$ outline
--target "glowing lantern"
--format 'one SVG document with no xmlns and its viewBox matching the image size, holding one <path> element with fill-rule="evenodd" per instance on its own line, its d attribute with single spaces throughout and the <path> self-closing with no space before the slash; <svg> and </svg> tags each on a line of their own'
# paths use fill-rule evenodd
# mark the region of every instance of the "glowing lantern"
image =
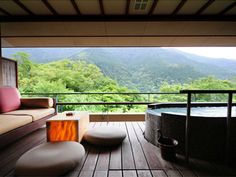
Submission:
<svg viewBox="0 0 236 177">
<path fill-rule="evenodd" d="M 80 142 L 88 126 L 89 122 L 89 117 L 88 113 L 84 112 L 73 112 L 75 113 L 71 116 L 66 116 L 66 115 L 65 111 L 64 113 L 60 113 L 53 117 L 47 120 L 46 124 L 47 128 L 47 140 L 48 142 L 67 141 L 75 141 Z"/>
</svg>

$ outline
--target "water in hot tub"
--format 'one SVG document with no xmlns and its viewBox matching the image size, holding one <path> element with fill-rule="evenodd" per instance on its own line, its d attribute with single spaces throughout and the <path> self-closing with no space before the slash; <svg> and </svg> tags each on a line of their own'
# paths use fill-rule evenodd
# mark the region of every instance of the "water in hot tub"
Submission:
<svg viewBox="0 0 236 177">
<path fill-rule="evenodd" d="M 227 107 L 195 107 L 191 108 L 191 116 L 195 116 L 212 117 L 226 117 L 227 115 Z M 176 107 L 172 108 L 161 108 L 150 110 L 148 110 L 154 113 L 169 113 L 173 114 L 186 115 L 187 109 L 185 108 Z M 236 117 L 236 106 L 232 107 L 232 117 Z"/>
</svg>

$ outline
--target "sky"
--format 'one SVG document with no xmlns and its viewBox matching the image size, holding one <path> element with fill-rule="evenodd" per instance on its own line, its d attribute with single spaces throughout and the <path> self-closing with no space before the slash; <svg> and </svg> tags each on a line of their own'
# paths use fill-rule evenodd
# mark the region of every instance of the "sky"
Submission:
<svg viewBox="0 0 236 177">
<path fill-rule="evenodd" d="M 224 58 L 236 60 L 236 47 L 174 47 L 175 49 L 183 51 L 189 53 L 196 54 L 202 56 L 210 57 L 215 58 Z"/>
<path fill-rule="evenodd" d="M 236 60 L 236 47 L 170 47 L 184 52 L 185 52 L 198 55 L 203 56 L 214 58 L 218 58 L 231 59 Z M 3 51 L 3 56 L 4 54 L 4 49 Z M 167 48 L 169 47 L 165 47 L 163 48 Z M 79 49 L 83 49 L 82 48 L 79 48 Z M 84 49 L 86 49 L 87 48 L 83 48 Z M 75 49 L 77 48 L 72 48 Z M 7 57 L 6 55 L 5 57 Z"/>
</svg>

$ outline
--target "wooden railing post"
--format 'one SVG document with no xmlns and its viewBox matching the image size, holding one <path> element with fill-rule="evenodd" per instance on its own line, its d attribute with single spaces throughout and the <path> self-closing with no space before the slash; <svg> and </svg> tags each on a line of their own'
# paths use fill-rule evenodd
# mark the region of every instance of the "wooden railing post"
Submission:
<svg viewBox="0 0 236 177">
<path fill-rule="evenodd" d="M 185 160 L 187 164 L 189 161 L 189 132 L 190 128 L 189 127 L 191 111 L 191 93 L 187 93 L 187 112 L 186 116 L 185 131 Z"/>
<path fill-rule="evenodd" d="M 226 141 L 225 156 L 225 162 L 227 166 L 229 164 L 230 152 L 230 135 L 231 123 L 230 125 L 232 114 L 232 105 L 233 93 L 229 93 L 228 96 L 227 111 L 226 127 Z"/>
<path fill-rule="evenodd" d="M 55 98 L 56 104 L 55 102 L 56 106 L 56 113 L 58 113 L 58 103 L 57 105 L 58 101 L 58 95 L 56 93 Z"/>
</svg>

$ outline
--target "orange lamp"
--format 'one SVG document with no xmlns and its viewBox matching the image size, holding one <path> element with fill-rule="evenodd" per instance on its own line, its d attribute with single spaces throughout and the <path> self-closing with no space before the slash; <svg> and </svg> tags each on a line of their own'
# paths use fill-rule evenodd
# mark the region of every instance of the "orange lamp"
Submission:
<svg viewBox="0 0 236 177">
<path fill-rule="evenodd" d="M 47 127 L 47 141 L 49 142 L 66 141 L 74 141 L 78 142 L 79 141 L 78 134 L 78 121 L 76 120 L 56 120 L 54 121 L 49 121 L 46 123 Z"/>
<path fill-rule="evenodd" d="M 48 142 L 67 141 L 72 141 L 81 142 L 84 134 L 86 131 L 88 127 L 89 123 L 89 114 L 86 112 L 62 112 L 64 113 L 59 113 L 46 121 L 47 131 L 47 140 Z"/>
</svg>

